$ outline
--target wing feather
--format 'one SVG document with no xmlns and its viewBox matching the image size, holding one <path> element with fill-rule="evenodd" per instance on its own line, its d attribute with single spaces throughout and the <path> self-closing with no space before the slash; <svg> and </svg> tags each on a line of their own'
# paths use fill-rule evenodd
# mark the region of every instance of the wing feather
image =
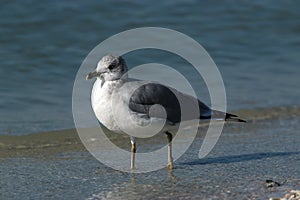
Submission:
<svg viewBox="0 0 300 200">
<path fill-rule="evenodd" d="M 200 118 L 210 118 L 211 114 L 211 109 L 199 100 L 189 95 L 184 94 L 178 91 L 173 88 L 169 87 L 156 83 L 148 83 L 142 85 L 135 90 L 130 98 L 129 103 L 129 107 L 132 111 L 148 115 L 150 118 L 150 113 L 149 113 L 151 106 L 158 104 L 164 107 L 167 115 L 167 119 L 169 122 L 176 123 L 180 122 L 182 120 L 188 120 Z M 151 117 L 163 117 L 160 111 L 151 111 Z M 180 106 L 180 101 L 183 105 L 185 110 L 182 113 Z M 200 113 L 194 108 L 198 105 Z"/>
</svg>

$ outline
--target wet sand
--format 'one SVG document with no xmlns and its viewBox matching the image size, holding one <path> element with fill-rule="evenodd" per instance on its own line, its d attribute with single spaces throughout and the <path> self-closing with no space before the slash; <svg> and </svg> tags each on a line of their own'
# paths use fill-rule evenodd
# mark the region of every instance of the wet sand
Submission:
<svg viewBox="0 0 300 200">
<path fill-rule="evenodd" d="M 25 156 L 54 155 L 58 153 L 69 151 L 86 151 L 86 150 L 77 134 L 76 129 L 69 129 L 67 130 L 62 130 L 49 132 L 37 133 L 19 136 L 0 135 L 0 158 L 7 158 L 17 156 Z M 296 117 L 300 116 L 300 107 L 292 107 L 265 108 L 253 110 L 238 110 L 233 112 L 249 122 L 247 126 L 253 125 L 256 121 L 272 119 L 280 118 L 283 119 L 289 117 Z M 118 135 L 114 134 L 112 138 L 117 144 L 119 140 L 125 139 L 125 137 Z M 246 126 L 240 126 L 236 124 L 237 131 L 242 131 Z M 158 137 L 158 140 L 152 140 L 152 142 L 160 142 L 161 137 Z M 205 127 L 208 123 L 205 123 L 201 126 Z M 123 143 L 119 141 L 120 145 Z M 143 140 L 140 141 L 143 143 Z"/>
<path fill-rule="evenodd" d="M 295 107 L 252 110 L 241 110 L 233 112 L 248 120 L 247 124 L 230 123 L 226 125 L 219 141 L 211 153 L 205 159 L 198 159 L 198 152 L 204 135 L 199 134 L 190 148 L 181 158 L 176 161 L 174 170 L 171 174 L 165 169 L 143 174 L 129 174 L 113 170 L 103 165 L 87 152 L 81 142 L 75 130 L 66 130 L 20 136 L 0 135 L 0 199 L 50 199 L 61 198 L 88 199 L 155 199 L 159 197 L 165 199 L 173 198 L 186 199 L 267 199 L 271 197 L 282 197 L 291 190 L 300 188 L 300 107 Z M 138 141 L 140 151 L 148 151 L 152 148 L 159 148 L 166 139 L 159 136 L 146 142 Z M 128 138 L 113 136 L 112 140 L 123 148 L 130 150 L 130 144 Z M 265 182 L 268 178 L 283 184 L 279 186 L 267 188 Z M 199 130 L 205 130 L 206 126 L 204 125 Z"/>
<path fill-rule="evenodd" d="M 61 152 L 70 151 L 81 151 L 85 150 L 77 134 L 76 129 L 72 129 L 68 130 L 65 130 L 49 132 L 19 136 L 0 135 L 0 158 L 4 158 L 28 156 L 41 156 L 54 155 Z"/>
</svg>

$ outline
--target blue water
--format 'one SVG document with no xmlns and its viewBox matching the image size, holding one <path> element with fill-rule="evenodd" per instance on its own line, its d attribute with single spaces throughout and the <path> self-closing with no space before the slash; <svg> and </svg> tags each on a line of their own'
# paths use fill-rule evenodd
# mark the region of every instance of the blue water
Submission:
<svg viewBox="0 0 300 200">
<path fill-rule="evenodd" d="M 23 134 L 74 127 L 71 108 L 73 83 L 77 72 L 83 60 L 94 47 L 108 37 L 131 28 L 150 26 L 170 28 L 186 34 L 193 38 L 205 47 L 216 63 L 223 77 L 227 93 L 228 109 L 233 110 L 243 108 L 252 109 L 260 107 L 272 107 L 294 105 L 299 105 L 300 45 L 300 1 L 249 1 L 226 1 L 217 4 L 207 1 L 166 1 L 157 3 L 142 1 L 73 1 L 40 1 L 28 0 L 15 2 L 6 0 L 1 2 L 0 11 L 0 96 L 0 134 Z M 180 63 L 178 59 L 153 52 L 153 59 L 147 57 L 145 61 L 166 61 L 170 66 Z M 143 62 L 138 52 L 127 57 L 128 66 Z"/>
</svg>

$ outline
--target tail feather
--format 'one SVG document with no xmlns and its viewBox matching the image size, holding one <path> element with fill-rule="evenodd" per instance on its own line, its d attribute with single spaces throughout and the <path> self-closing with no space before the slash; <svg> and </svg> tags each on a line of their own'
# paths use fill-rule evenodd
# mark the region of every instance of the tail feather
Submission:
<svg viewBox="0 0 300 200">
<path fill-rule="evenodd" d="M 225 117 L 225 121 L 233 121 L 246 123 L 248 121 L 239 118 L 238 116 L 233 114 L 227 113 L 226 113 Z"/>
<path fill-rule="evenodd" d="M 239 117 L 239 116 L 229 113 L 225 113 L 220 111 L 214 110 L 213 109 L 212 116 L 210 116 L 211 119 L 218 120 L 233 121 L 237 122 L 241 122 L 246 123 L 247 121 L 240 118 Z"/>
</svg>

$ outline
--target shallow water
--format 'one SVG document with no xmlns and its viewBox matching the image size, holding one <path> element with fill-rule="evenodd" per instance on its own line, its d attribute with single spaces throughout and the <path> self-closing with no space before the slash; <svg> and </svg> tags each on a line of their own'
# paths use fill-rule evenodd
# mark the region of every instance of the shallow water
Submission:
<svg viewBox="0 0 300 200">
<path fill-rule="evenodd" d="M 300 140 L 299 133 L 300 125 L 299 117 L 294 117 L 252 121 L 245 125 L 227 124 L 219 141 L 209 156 L 203 159 L 198 159 L 198 152 L 203 138 L 200 134 L 187 152 L 175 162 L 175 170 L 170 174 L 166 168 L 153 172 L 142 174 L 131 174 L 113 170 L 100 163 L 87 152 L 63 152 L 50 156 L 25 156 L 3 159 L 0 163 L 0 199 L 60 199 L 64 198 L 87 199 L 151 199 L 155 198 L 204 199 L 268 199 L 268 197 L 281 197 L 291 189 L 299 189 L 300 181 L 300 150 L 299 146 Z M 265 188 L 265 182 L 268 178 L 283 184 L 282 186 L 273 188 Z M 141 141 L 138 145 L 138 149 L 148 150 L 149 145 L 144 145 Z M 157 144 L 152 143 L 151 148 Z"/>
<path fill-rule="evenodd" d="M 217 64 L 225 82 L 229 110 L 235 110 L 241 108 L 268 107 L 299 104 L 299 79 L 300 23 L 299 1 L 243 1 L 218 3 L 190 1 L 165 1 L 158 4 L 144 1 L 119 1 L 112 3 L 108 1 L 87 2 L 52 1 L 44 2 L 30 0 L 16 2 L 12 1 L 3 1 L 0 8 L 0 59 L 1 63 L 0 72 L 0 110 L 0 134 L 8 134 L 19 135 L 74 127 L 72 118 L 71 105 L 71 96 L 74 79 L 79 66 L 88 53 L 99 43 L 112 35 L 131 28 L 150 26 L 166 27 L 180 31 L 192 37 L 205 47 Z M 129 67 L 150 62 L 157 62 L 167 64 L 178 69 L 183 69 L 187 66 L 176 56 L 160 52 L 141 51 L 125 56 L 128 62 Z M 207 92 L 202 83 L 191 73 L 185 71 L 186 75 L 198 89 L 202 99 L 209 103 Z"/>
</svg>

